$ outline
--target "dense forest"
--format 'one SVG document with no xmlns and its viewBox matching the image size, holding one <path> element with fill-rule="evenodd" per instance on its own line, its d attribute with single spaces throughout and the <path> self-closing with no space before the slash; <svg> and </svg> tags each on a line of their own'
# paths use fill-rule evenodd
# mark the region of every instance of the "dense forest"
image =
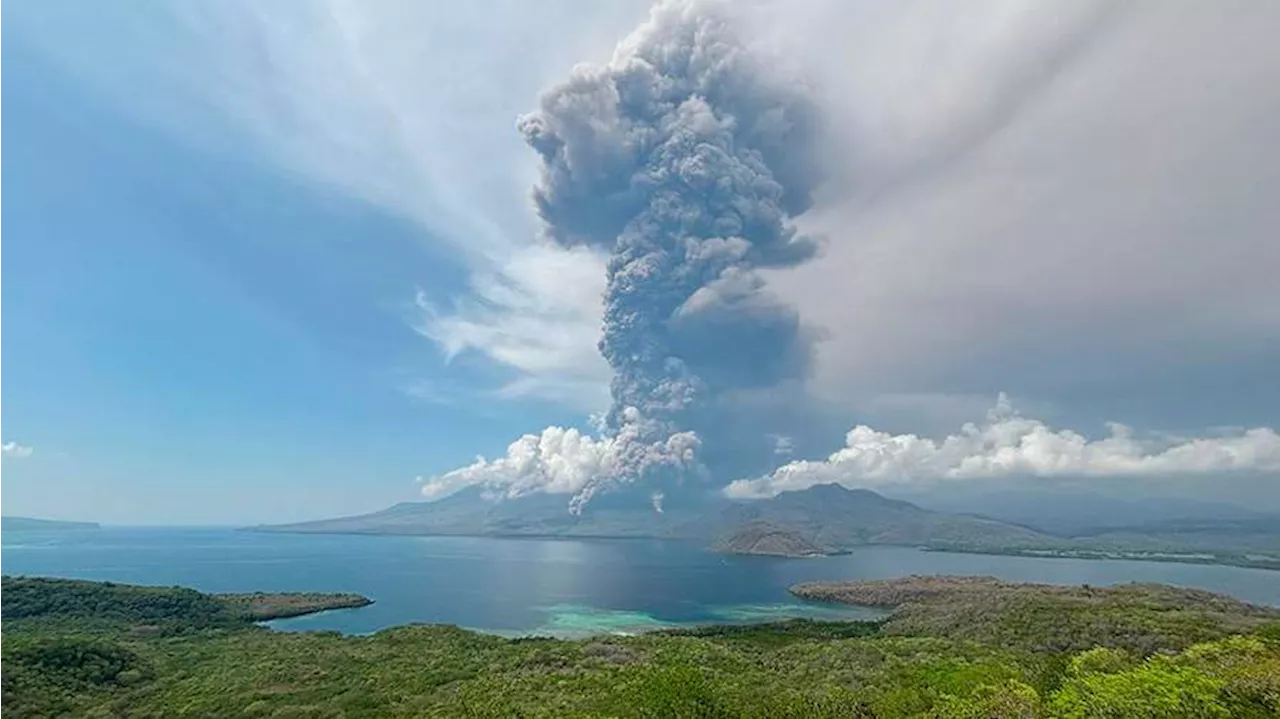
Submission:
<svg viewBox="0 0 1280 719">
<path fill-rule="evenodd" d="M 724 626 L 570 641 L 546 638 L 506 639 L 444 626 L 408 626 L 365 636 L 277 632 L 255 625 L 256 618 L 367 602 L 352 595 L 207 595 L 192 590 L 25 578 L 3 579 L 3 708 L 13 716 L 272 717 L 476 716 L 489 717 L 1051 717 L 1280 717 L 1280 610 L 1252 606 L 1220 595 L 1153 585 L 1064 588 L 1003 583 L 987 579 L 918 579 L 796 587 L 801 596 L 896 607 L 883 622 L 818 622 L 802 620 L 760 625 Z"/>
</svg>

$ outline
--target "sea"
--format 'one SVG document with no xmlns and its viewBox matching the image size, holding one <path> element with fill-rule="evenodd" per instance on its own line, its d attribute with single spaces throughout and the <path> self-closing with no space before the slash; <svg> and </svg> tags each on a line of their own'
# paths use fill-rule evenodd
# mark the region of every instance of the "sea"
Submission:
<svg viewBox="0 0 1280 719">
<path fill-rule="evenodd" d="M 835 557 L 796 558 L 724 555 L 690 543 L 664 540 L 374 536 L 258 533 L 224 528 L 105 527 L 99 530 L 7 531 L 0 533 L 0 570 L 7 575 L 36 575 L 194 588 L 209 592 L 296 591 L 357 592 L 376 600 L 372 605 L 271 622 L 272 627 L 288 631 L 332 630 L 359 635 L 410 623 L 444 623 L 506 636 L 535 635 L 574 637 L 608 633 L 623 634 L 712 623 L 741 623 L 800 617 L 827 619 L 869 619 L 882 615 L 880 611 L 801 601 L 787 592 L 787 587 L 801 581 L 871 579 L 940 574 L 987 575 L 1016 581 L 1102 585 L 1138 581 L 1204 588 L 1252 602 L 1280 606 L 1280 572 L 1238 567 L 1145 561 L 1048 558 L 934 552 L 904 547 L 866 547 Z"/>
</svg>

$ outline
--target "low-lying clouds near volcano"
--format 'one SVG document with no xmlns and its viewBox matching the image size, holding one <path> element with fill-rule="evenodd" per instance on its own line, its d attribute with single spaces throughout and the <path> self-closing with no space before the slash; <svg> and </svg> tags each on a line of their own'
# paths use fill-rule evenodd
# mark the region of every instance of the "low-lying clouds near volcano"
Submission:
<svg viewBox="0 0 1280 719">
<path fill-rule="evenodd" d="M 982 424 L 970 423 L 940 441 L 911 434 L 894 435 L 861 424 L 848 433 L 845 446 L 821 461 L 799 460 L 785 464 L 763 478 L 735 480 L 723 490 L 727 496 L 746 499 L 768 497 L 821 484 L 837 483 L 849 487 L 892 487 L 896 485 L 1019 477 L 1161 477 L 1210 472 L 1220 476 L 1241 472 L 1280 472 L 1280 434 L 1271 428 L 1233 429 L 1202 437 L 1141 436 L 1125 425 L 1110 422 L 1108 437 L 1091 440 L 1074 431 L 1054 429 L 1042 421 L 1020 415 L 1003 393 Z"/>
</svg>

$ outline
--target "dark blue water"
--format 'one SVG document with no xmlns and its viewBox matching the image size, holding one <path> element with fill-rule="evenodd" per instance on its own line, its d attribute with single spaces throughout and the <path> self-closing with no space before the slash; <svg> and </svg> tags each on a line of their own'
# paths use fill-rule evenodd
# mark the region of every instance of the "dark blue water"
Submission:
<svg viewBox="0 0 1280 719">
<path fill-rule="evenodd" d="M 985 574 L 1013 580 L 1101 585 L 1130 581 L 1152 581 L 1221 591 L 1249 601 L 1280 606 L 1280 572 L 1232 567 L 1132 561 L 1105 561 L 954 554 L 893 547 L 869 547 L 838 557 L 795 559 L 720 555 L 682 542 L 635 540 L 575 540 L 260 534 L 221 529 L 106 528 L 98 531 L 4 532 L 0 541 L 3 573 L 70 577 L 147 584 L 188 586 L 211 592 L 272 591 L 353 591 L 375 598 L 373 606 L 275 622 L 280 629 L 333 629 L 356 634 L 413 622 L 447 623 L 494 632 L 572 635 L 710 622 L 743 621 L 792 616 L 875 616 L 870 612 L 799 602 L 785 588 L 799 581 L 882 578 L 919 574 Z"/>
</svg>

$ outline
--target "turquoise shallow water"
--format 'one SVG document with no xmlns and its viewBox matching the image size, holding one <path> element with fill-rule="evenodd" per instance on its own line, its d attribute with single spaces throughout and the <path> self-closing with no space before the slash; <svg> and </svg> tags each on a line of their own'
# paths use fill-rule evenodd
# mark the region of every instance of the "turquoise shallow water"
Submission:
<svg viewBox="0 0 1280 719">
<path fill-rule="evenodd" d="M 446 623 L 505 635 L 540 634 L 563 636 L 622 633 L 717 622 L 739 623 L 801 616 L 820 618 L 871 618 L 874 611 L 797 601 L 785 588 L 799 581 L 880 578 L 918 574 L 987 574 L 1013 580 L 1102 585 L 1128 581 L 1153 581 L 1222 591 L 1250 601 L 1280 606 L 1280 572 L 1232 567 L 1132 561 L 1102 561 L 937 553 L 898 547 L 870 547 L 837 557 L 795 559 L 719 555 L 687 543 L 643 540 L 578 540 L 258 534 L 224 529 L 108 528 L 85 532 L 4 532 L 0 537 L 3 573 L 59 576 L 149 584 L 190 586 L 207 591 L 356 591 L 376 599 L 372 606 L 274 622 L 276 628 L 364 633 L 413 622 Z"/>
<path fill-rule="evenodd" d="M 509 636 L 539 635 L 572 638 L 609 634 L 631 635 L 648 631 L 704 624 L 742 624 L 798 618 L 829 620 L 869 619 L 883 615 L 881 611 L 805 602 L 791 601 L 768 604 L 709 605 L 696 617 L 662 619 L 642 611 L 614 610 L 574 604 L 559 604 L 537 608 L 546 614 L 547 620 L 538 626 L 517 630 L 504 630 L 497 633 Z"/>
</svg>

